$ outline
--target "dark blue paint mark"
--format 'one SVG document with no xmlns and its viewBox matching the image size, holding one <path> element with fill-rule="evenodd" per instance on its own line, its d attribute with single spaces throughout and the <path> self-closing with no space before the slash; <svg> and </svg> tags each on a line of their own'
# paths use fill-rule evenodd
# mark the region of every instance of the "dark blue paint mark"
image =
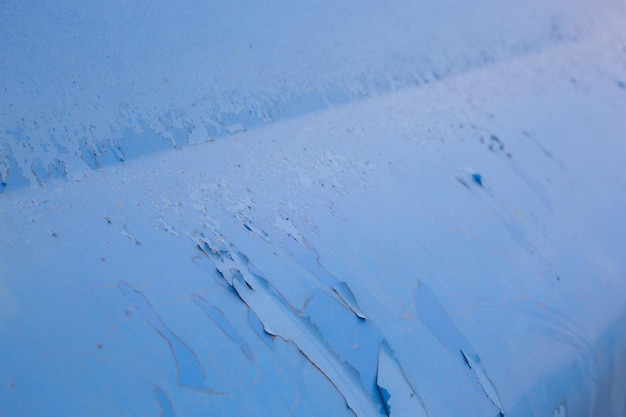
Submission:
<svg viewBox="0 0 626 417">
<path fill-rule="evenodd" d="M 133 304 L 152 328 L 158 332 L 160 336 L 167 341 L 176 363 L 178 374 L 178 384 L 183 387 L 201 391 L 207 391 L 205 384 L 205 374 L 195 353 L 165 325 L 161 318 L 156 314 L 153 308 L 147 299 L 142 293 L 122 281 L 118 286 L 120 290 Z"/>
<path fill-rule="evenodd" d="M 158 387 L 154 389 L 154 394 L 161 408 L 159 415 L 159 417 L 175 417 L 176 415 L 172 404 L 170 400 L 165 393 L 161 388 Z"/>
<path fill-rule="evenodd" d="M 474 183 L 481 186 L 482 188 L 483 184 L 483 176 L 477 173 L 473 173 L 475 174 L 472 174 L 472 181 L 474 181 Z"/>
<path fill-rule="evenodd" d="M 214 323 L 234 342 L 238 344 L 245 356 L 250 360 L 252 359 L 252 355 L 249 346 L 233 325 L 225 317 L 222 311 L 209 304 L 207 300 L 200 296 L 194 294 L 193 300 Z"/>
<path fill-rule="evenodd" d="M 483 187 L 483 182 L 481 174 L 475 173 L 471 176 L 473 182 L 481 187 Z"/>
<path fill-rule="evenodd" d="M 618 87 L 619 88 L 623 90 L 626 90 L 626 83 L 620 80 L 618 80 L 617 79 L 616 84 Z"/>
<path fill-rule="evenodd" d="M 384 409 L 385 414 L 389 416 L 391 411 L 390 408 L 389 401 L 391 397 L 391 396 L 387 390 L 381 386 L 377 386 L 380 393 L 381 399 Z"/>
</svg>

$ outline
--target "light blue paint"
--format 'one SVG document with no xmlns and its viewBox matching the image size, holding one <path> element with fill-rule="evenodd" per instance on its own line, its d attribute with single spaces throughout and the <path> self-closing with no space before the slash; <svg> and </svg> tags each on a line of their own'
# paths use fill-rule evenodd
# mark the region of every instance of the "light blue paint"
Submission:
<svg viewBox="0 0 626 417">
<path fill-rule="evenodd" d="M 176 368 L 178 372 L 178 382 L 181 386 L 201 391 L 205 391 L 205 373 L 201 366 L 195 353 L 177 336 L 165 325 L 161 319 L 154 311 L 149 302 L 143 294 L 122 281 L 118 286 L 120 290 L 133 304 L 142 315 L 146 321 L 162 338 L 166 340 L 173 354 Z"/>
<path fill-rule="evenodd" d="M 8 304 L 0 309 L 0 415 L 20 416 L 267 415 L 332 416 L 427 415 L 590 416 L 620 417 L 624 414 L 626 293 L 624 279 L 626 113 L 623 6 L 618 0 L 493 1 L 381 2 L 311 4 L 304 2 L 170 4 L 140 0 L 121 4 L 5 2 L 0 9 L 0 290 Z"/>
<path fill-rule="evenodd" d="M 227 320 L 223 313 L 215 307 L 209 304 L 207 300 L 198 295 L 193 296 L 194 301 L 215 324 L 234 342 L 239 345 L 240 348 L 243 353 L 249 360 L 252 359 L 252 354 L 248 345 L 229 320 Z"/>
</svg>

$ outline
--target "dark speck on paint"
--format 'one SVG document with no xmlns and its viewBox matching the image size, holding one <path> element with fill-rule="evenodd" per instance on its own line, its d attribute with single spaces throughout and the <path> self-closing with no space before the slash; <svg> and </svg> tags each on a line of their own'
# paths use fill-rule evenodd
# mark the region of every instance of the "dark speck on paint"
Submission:
<svg viewBox="0 0 626 417">
<path fill-rule="evenodd" d="M 481 174 L 475 173 L 473 174 L 472 175 L 472 181 L 476 184 L 482 187 L 483 187 L 483 182 Z"/>
</svg>

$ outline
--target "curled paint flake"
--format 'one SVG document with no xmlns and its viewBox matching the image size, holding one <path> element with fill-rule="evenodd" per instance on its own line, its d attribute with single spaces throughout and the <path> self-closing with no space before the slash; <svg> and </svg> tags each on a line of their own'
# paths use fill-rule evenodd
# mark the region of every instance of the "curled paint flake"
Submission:
<svg viewBox="0 0 626 417">
<path fill-rule="evenodd" d="M 367 318 L 358 305 L 356 298 L 346 282 L 340 282 L 332 288 L 335 292 L 341 299 L 350 309 L 353 312 L 361 319 L 367 319 Z"/>
</svg>

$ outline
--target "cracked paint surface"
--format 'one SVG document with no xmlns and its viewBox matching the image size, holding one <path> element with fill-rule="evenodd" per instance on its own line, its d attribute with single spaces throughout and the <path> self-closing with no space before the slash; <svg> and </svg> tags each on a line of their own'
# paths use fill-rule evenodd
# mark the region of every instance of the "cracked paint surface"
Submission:
<svg viewBox="0 0 626 417">
<path fill-rule="evenodd" d="M 5 5 L 0 8 L 0 215 L 0 416 L 184 416 L 188 415 L 411 416 L 623 416 L 626 409 L 626 287 L 625 276 L 626 98 L 626 10 L 620 1 L 515 4 L 496 2 L 426 4 L 334 3 L 327 10 L 302 3 L 257 5 L 126 4 L 94 11 L 89 5 Z"/>
</svg>

